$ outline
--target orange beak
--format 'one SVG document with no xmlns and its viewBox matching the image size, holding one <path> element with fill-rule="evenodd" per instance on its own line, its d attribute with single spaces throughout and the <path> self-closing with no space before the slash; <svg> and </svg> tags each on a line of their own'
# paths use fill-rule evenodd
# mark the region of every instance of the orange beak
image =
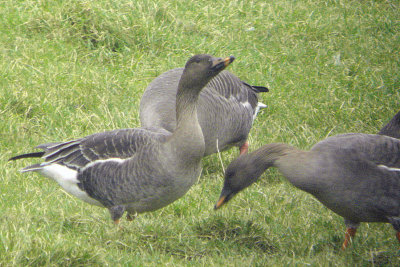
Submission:
<svg viewBox="0 0 400 267">
<path fill-rule="evenodd" d="M 227 66 L 235 60 L 235 57 L 234 56 L 230 56 L 224 59 L 224 63 L 225 67 Z"/>
<path fill-rule="evenodd" d="M 214 207 L 214 209 L 219 209 L 225 202 L 226 196 L 221 196 L 218 201 Z"/>
</svg>

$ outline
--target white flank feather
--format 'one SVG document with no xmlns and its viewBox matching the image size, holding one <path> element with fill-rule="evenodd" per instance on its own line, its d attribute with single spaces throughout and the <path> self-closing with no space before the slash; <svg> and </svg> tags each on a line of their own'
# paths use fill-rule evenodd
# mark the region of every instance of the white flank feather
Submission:
<svg viewBox="0 0 400 267">
<path fill-rule="evenodd" d="M 125 160 L 126 162 L 126 159 L 116 158 L 108 158 L 110 159 L 100 160 L 96 160 L 92 162 L 91 162 L 85 166 L 82 170 L 84 170 L 97 164 L 99 164 L 107 162 L 115 162 L 120 164 L 124 162 Z"/>
<path fill-rule="evenodd" d="M 58 164 L 52 164 L 41 167 L 43 168 L 36 170 L 41 174 L 56 181 L 65 191 L 74 196 L 90 204 L 100 206 L 104 206 L 99 202 L 92 198 L 84 191 L 80 189 L 78 185 L 79 181 L 78 182 L 77 176 L 78 172 L 77 171 L 62 165 Z"/>
<path fill-rule="evenodd" d="M 251 104 L 247 101 L 245 102 L 241 102 L 241 103 L 244 107 L 248 109 L 252 109 L 252 108 Z"/>
</svg>

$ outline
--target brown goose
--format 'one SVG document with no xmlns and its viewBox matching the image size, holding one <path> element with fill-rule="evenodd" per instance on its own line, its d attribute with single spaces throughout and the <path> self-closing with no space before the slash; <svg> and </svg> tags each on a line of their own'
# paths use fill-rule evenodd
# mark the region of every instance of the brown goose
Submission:
<svg viewBox="0 0 400 267">
<path fill-rule="evenodd" d="M 400 110 L 384 127 L 380 130 L 378 134 L 389 136 L 395 138 L 400 139 Z"/>
<path fill-rule="evenodd" d="M 296 187 L 313 195 L 324 205 L 344 218 L 347 229 L 342 249 L 346 249 L 350 240 L 355 234 L 360 222 L 390 222 L 397 232 L 396 236 L 400 242 L 400 140 L 381 135 L 359 134 L 344 134 L 328 138 L 314 145 L 310 151 L 303 151 L 289 145 L 280 143 L 268 144 L 249 154 L 240 156 L 229 165 L 225 174 L 225 181 L 220 198 L 215 207 L 216 209 L 220 207 L 240 191 L 254 183 L 263 172 L 270 167 L 276 167 Z"/>
<path fill-rule="evenodd" d="M 67 142 L 43 144 L 37 147 L 44 151 L 25 154 L 14 157 L 9 160 L 32 157 L 42 157 L 44 162 L 25 167 L 21 172 L 35 171 L 58 182 L 64 190 L 88 203 L 108 208 L 114 222 L 118 223 L 124 212 L 128 213 L 128 219 L 132 219 L 135 214 L 159 209 L 171 203 L 184 195 L 195 182 L 200 174 L 201 168 L 201 160 L 204 153 L 204 141 L 202 132 L 197 120 L 196 105 L 199 93 L 210 80 L 233 61 L 235 57 L 221 58 L 215 58 L 209 55 L 195 55 L 187 62 L 178 86 L 176 103 L 177 125 L 175 130 L 171 133 L 161 129 L 149 128 L 124 129 L 94 134 L 83 138 Z"/>
<path fill-rule="evenodd" d="M 198 120 L 203 132 L 205 143 L 205 156 L 228 149 L 233 146 L 239 146 L 241 154 L 246 153 L 248 147 L 247 138 L 255 118 L 260 108 L 267 106 L 258 102 L 258 92 L 268 92 L 267 87 L 254 86 L 247 84 L 231 73 L 227 71 L 223 71 L 209 82 L 200 94 L 197 107 L 198 111 Z M 140 119 L 143 127 L 153 127 L 162 128 L 172 132 L 176 128 L 175 110 L 176 92 L 178 87 L 178 83 L 183 71 L 182 67 L 168 71 L 162 74 L 152 81 L 146 89 L 142 97 L 140 104 Z"/>
</svg>

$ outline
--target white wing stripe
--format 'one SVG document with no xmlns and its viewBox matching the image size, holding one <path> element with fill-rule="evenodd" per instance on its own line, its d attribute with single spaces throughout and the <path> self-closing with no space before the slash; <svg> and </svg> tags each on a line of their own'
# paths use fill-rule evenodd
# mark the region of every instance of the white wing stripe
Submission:
<svg viewBox="0 0 400 267">
<path fill-rule="evenodd" d="M 126 159 L 116 158 L 110 158 L 108 159 L 100 160 L 96 160 L 92 162 L 91 162 L 88 164 L 83 168 L 82 167 L 82 171 L 97 164 L 99 164 L 109 162 L 116 162 L 120 164 L 124 162 L 125 160 L 126 162 Z"/>
<path fill-rule="evenodd" d="M 378 165 L 378 167 L 383 168 L 390 171 L 399 171 L 400 173 L 400 168 L 394 168 L 388 167 L 384 165 Z"/>
</svg>

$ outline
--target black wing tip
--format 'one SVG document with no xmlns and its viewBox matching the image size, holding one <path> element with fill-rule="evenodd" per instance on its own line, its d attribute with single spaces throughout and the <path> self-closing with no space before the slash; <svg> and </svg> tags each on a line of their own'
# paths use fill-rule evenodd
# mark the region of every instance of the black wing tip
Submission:
<svg viewBox="0 0 400 267">
<path fill-rule="evenodd" d="M 9 158 L 8 161 L 12 161 L 24 158 L 43 157 L 42 156 L 46 153 L 42 151 L 43 152 L 36 152 L 24 154 L 19 155 Z"/>
<path fill-rule="evenodd" d="M 259 92 L 269 92 L 269 89 L 267 87 L 261 86 L 253 86 L 255 85 L 251 86 Z"/>
</svg>

